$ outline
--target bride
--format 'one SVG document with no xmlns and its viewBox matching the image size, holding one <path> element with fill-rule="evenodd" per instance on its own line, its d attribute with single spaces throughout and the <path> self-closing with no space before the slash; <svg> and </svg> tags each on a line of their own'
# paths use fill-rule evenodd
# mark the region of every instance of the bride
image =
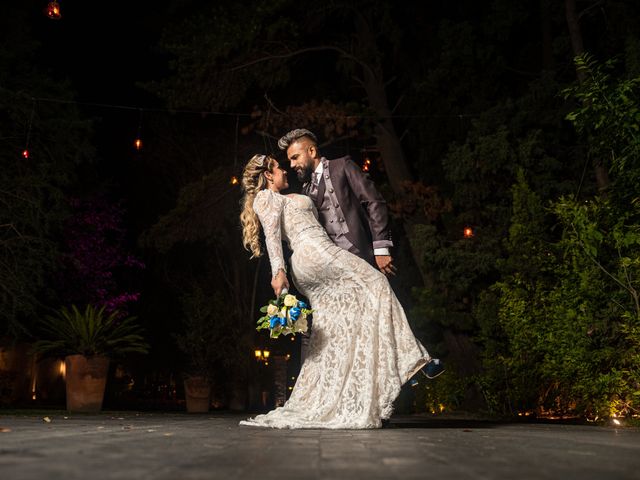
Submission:
<svg viewBox="0 0 640 480">
<path fill-rule="evenodd" d="M 242 182 L 245 193 L 241 215 L 244 246 L 256 257 L 262 255 L 259 237 L 260 223 L 263 228 L 273 276 L 272 285 L 277 296 L 281 293 L 282 285 L 288 287 L 287 272 L 283 256 L 282 239 L 286 240 L 292 251 L 290 277 L 299 292 L 307 297 L 314 311 L 309 350 L 289 399 L 284 406 L 239 423 L 243 425 L 278 428 L 364 429 L 381 427 L 382 420 L 391 417 L 394 402 L 402 385 L 430 361 L 430 356 L 411 331 L 404 312 L 385 275 L 360 258 L 335 245 L 318 222 L 315 207 L 309 197 L 302 195 L 281 195 L 281 191 L 288 188 L 287 173 L 272 156 L 254 155 L 245 167 Z"/>
</svg>

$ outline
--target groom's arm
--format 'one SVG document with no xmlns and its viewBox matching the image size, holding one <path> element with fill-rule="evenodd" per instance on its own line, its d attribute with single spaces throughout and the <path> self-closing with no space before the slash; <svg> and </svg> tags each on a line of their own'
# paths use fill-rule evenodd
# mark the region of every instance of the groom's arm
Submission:
<svg viewBox="0 0 640 480">
<path fill-rule="evenodd" d="M 345 175 L 352 190 L 366 211 L 373 242 L 373 246 L 374 252 L 389 255 L 388 250 L 393 244 L 389 223 L 388 209 L 386 202 L 373 183 L 352 160 L 346 158 L 344 166 Z M 387 249 L 386 253 L 378 249 Z"/>
</svg>

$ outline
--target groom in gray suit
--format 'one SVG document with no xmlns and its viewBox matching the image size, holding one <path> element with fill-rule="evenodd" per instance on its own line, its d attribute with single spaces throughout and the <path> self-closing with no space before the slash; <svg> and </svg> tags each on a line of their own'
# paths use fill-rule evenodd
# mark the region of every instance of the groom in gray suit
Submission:
<svg viewBox="0 0 640 480">
<path fill-rule="evenodd" d="M 278 143 L 279 148 L 286 151 L 289 160 L 303 186 L 302 192 L 313 200 L 317 208 L 320 222 L 336 245 L 362 258 L 387 275 L 394 274 L 395 270 L 389 248 L 393 246 L 390 229 L 386 202 L 377 190 L 374 184 L 348 156 L 330 160 L 320 156 L 317 146 L 317 137 L 307 129 L 295 129 L 283 136 Z"/>
<path fill-rule="evenodd" d="M 320 222 L 336 245 L 364 259 L 386 275 L 395 275 L 396 270 L 389 250 L 393 245 L 389 224 L 387 205 L 373 183 L 348 156 L 330 160 L 320 156 L 317 145 L 317 138 L 311 131 L 304 129 L 294 129 L 278 140 L 278 147 L 285 151 L 292 167 L 303 184 L 302 192 L 313 200 L 317 208 Z M 433 359 L 421 370 L 427 378 L 435 378 L 445 371 L 439 359 Z M 302 344 L 301 361 L 305 359 L 309 340 L 308 336 L 303 336 Z M 410 380 L 412 385 L 418 385 L 415 378 Z"/>
</svg>

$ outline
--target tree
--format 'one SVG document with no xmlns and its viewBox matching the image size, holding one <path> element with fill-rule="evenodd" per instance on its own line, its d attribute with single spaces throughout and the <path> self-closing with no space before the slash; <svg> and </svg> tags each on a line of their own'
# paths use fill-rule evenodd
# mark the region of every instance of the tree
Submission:
<svg viewBox="0 0 640 480">
<path fill-rule="evenodd" d="M 243 395 L 240 386 L 244 387 L 251 367 L 251 356 L 257 311 L 255 293 L 261 262 L 251 263 L 241 260 L 248 257 L 243 248 L 238 221 L 239 186 L 229 182 L 233 170 L 222 167 L 201 179 L 183 187 L 175 208 L 168 212 L 142 236 L 141 243 L 162 253 L 165 275 L 181 298 L 180 313 L 183 317 L 183 328 L 191 330 L 177 334 L 183 348 L 189 340 L 195 341 L 203 330 L 209 330 L 208 339 L 216 343 L 201 351 L 194 351 L 193 363 L 197 355 L 197 367 L 202 371 L 206 362 L 225 357 L 223 361 L 208 366 L 210 376 L 230 381 L 232 394 Z M 215 326 L 207 327 L 207 322 L 215 322 Z"/>
<path fill-rule="evenodd" d="M 20 336 L 26 333 L 35 314 L 46 304 L 55 300 L 55 293 L 50 283 L 59 255 L 58 239 L 67 211 L 65 192 L 73 182 L 77 165 L 91 158 L 94 152 L 89 141 L 90 123 L 82 119 L 75 105 L 40 103 L 33 99 L 38 96 L 71 99 L 73 95 L 68 85 L 53 79 L 36 68 L 39 46 L 25 26 L 27 14 L 22 6 L 7 6 L 0 22 L 1 39 L 0 58 L 0 102 L 2 113 L 0 117 L 0 141 L 3 147 L 0 151 L 0 273 L 0 335 Z M 28 155 L 22 153 L 26 148 Z"/>
</svg>

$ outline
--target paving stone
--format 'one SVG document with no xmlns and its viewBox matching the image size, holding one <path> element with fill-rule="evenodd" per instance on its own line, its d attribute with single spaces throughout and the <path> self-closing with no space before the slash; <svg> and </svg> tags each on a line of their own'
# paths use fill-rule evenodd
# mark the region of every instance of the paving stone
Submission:
<svg viewBox="0 0 640 480">
<path fill-rule="evenodd" d="M 0 478 L 13 480 L 158 479 L 214 480 L 219 479 L 304 480 L 339 479 L 357 480 L 437 478 L 456 479 L 637 479 L 640 471 L 640 431 L 636 429 L 618 429 L 592 426 L 536 424 L 506 424 L 459 420 L 445 420 L 420 417 L 393 418 L 389 428 L 368 431 L 276 430 L 237 426 L 240 415 L 135 414 L 126 411 L 97 415 L 49 415 L 50 424 L 35 416 L 0 416 Z"/>
</svg>

